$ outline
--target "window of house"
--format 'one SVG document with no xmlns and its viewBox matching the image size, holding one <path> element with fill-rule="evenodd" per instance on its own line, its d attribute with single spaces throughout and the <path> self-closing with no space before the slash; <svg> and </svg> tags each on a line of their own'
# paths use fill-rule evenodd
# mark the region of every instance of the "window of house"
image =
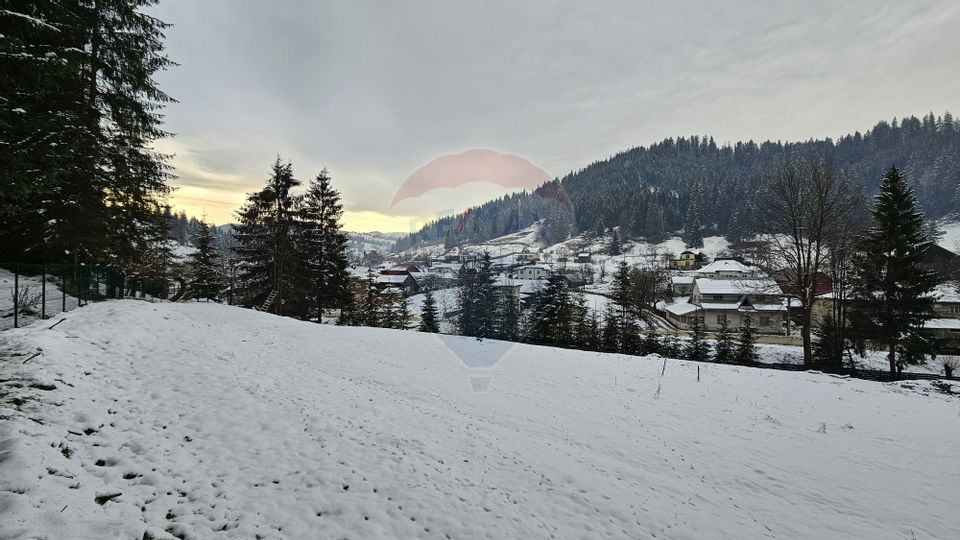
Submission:
<svg viewBox="0 0 960 540">
<path fill-rule="evenodd" d="M 771 317 L 769 316 L 761 316 L 760 319 L 760 325 L 763 326 L 770 326 L 771 324 Z"/>
<path fill-rule="evenodd" d="M 960 314 L 960 304 L 951 304 L 950 307 L 950 313 L 953 314 Z"/>
<path fill-rule="evenodd" d="M 719 301 L 723 299 L 723 296 L 721 295 L 713 295 L 713 300 L 715 301 Z"/>
<path fill-rule="evenodd" d="M 717 316 L 716 314 L 716 323 L 719 324 L 723 324 L 726 320 L 726 315 L 722 314 L 718 314 Z"/>
</svg>

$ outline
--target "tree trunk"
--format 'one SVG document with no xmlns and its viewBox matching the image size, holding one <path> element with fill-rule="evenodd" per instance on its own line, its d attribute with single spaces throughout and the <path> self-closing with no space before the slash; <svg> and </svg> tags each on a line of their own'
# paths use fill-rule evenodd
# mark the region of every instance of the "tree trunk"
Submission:
<svg viewBox="0 0 960 540">
<path fill-rule="evenodd" d="M 889 342 L 889 352 L 888 357 L 890 373 L 891 380 L 897 380 L 896 357 L 896 342 Z"/>
<path fill-rule="evenodd" d="M 801 332 L 802 336 L 802 343 L 804 363 L 804 367 L 808 369 L 813 368 L 811 329 L 811 323 L 812 317 L 811 313 L 812 309 L 812 304 L 808 303 L 803 309 Z"/>
</svg>

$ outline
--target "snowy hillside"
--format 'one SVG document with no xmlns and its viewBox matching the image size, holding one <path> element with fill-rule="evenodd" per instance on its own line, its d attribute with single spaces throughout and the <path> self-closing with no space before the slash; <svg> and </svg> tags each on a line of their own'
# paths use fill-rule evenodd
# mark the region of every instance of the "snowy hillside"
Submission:
<svg viewBox="0 0 960 540">
<path fill-rule="evenodd" d="M 945 221 L 938 224 L 944 233 L 937 243 L 942 247 L 955 252 L 956 253 L 960 253 L 960 221 Z"/>
<path fill-rule="evenodd" d="M 380 329 L 322 326 L 214 304 L 156 304 L 118 300 L 67 313 L 63 322 L 47 321 L 0 334 L 6 350 L 0 358 L 0 538 L 494 538 L 841 538 L 940 539 L 960 537 L 956 465 L 960 442 L 959 399 L 933 391 L 929 383 L 883 384 L 825 376 L 589 353 Z M 472 392 L 471 381 L 490 377 L 488 392 Z M 467 368 L 485 358 L 487 365 L 503 354 L 493 369 Z"/>
<path fill-rule="evenodd" d="M 408 233 L 390 232 L 392 233 L 374 232 L 345 232 L 349 240 L 348 247 L 351 253 L 358 256 L 367 251 L 374 250 L 380 253 L 387 253 L 391 251 L 396 240 L 406 235 Z"/>
</svg>

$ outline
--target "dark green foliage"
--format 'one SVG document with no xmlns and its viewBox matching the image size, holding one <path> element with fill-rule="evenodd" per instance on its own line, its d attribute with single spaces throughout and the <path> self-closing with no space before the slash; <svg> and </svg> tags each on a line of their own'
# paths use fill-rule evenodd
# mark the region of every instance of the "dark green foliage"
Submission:
<svg viewBox="0 0 960 540">
<path fill-rule="evenodd" d="M 509 341 L 518 341 L 521 336 L 521 312 L 520 301 L 510 290 L 504 289 L 499 289 L 496 295 L 496 313 L 494 325 L 496 338 Z"/>
<path fill-rule="evenodd" d="M 620 350 L 620 331 L 622 324 L 618 309 L 611 303 L 606 306 L 600 338 L 600 349 L 609 352 L 615 352 Z"/>
<path fill-rule="evenodd" d="M 194 297 L 198 299 L 217 299 L 223 286 L 223 281 L 220 271 L 220 264 L 219 257 L 214 248 L 213 244 L 214 238 L 210 226 L 201 220 L 197 234 L 193 239 L 197 250 L 192 253 L 188 262 L 188 268 L 191 280 L 189 285 Z"/>
<path fill-rule="evenodd" d="M 748 364 L 754 363 L 758 360 L 758 356 L 755 345 L 756 341 L 750 315 L 743 315 L 740 330 L 739 341 L 735 349 L 734 359 L 735 363 Z"/>
<path fill-rule="evenodd" d="M 724 317 L 716 334 L 716 339 L 714 355 L 714 361 L 718 363 L 730 363 L 734 361 L 734 354 L 735 350 L 731 332 L 727 319 Z"/>
<path fill-rule="evenodd" d="M 421 312 L 421 322 L 418 329 L 422 332 L 438 333 L 439 329 L 438 314 L 434 296 L 432 290 L 426 290 Z"/>
<path fill-rule="evenodd" d="M 890 168 L 885 175 L 873 212 L 873 225 L 862 241 L 860 254 L 856 257 L 854 287 L 855 304 L 851 317 L 853 325 L 852 333 L 859 339 L 883 344 L 887 347 L 890 373 L 895 376 L 898 365 L 921 363 L 925 355 L 934 352 L 934 344 L 919 333 L 924 323 L 933 316 L 934 298 L 931 294 L 942 278 L 934 272 L 924 269 L 921 263 L 924 252 L 930 244 L 924 235 L 924 218 L 917 208 L 915 197 L 903 176 L 896 168 Z"/>
<path fill-rule="evenodd" d="M 15 254 L 21 260 L 46 260 L 99 261 L 141 276 L 165 271 L 165 255 L 158 245 L 166 239 L 163 198 L 169 193 L 166 158 L 154 150 L 154 143 L 163 136 L 161 107 L 173 100 L 160 90 L 152 77 L 174 64 L 164 54 L 162 41 L 168 25 L 145 13 L 155 0 L 99 0 L 95 2 L 36 0 L 9 0 L 0 11 L 0 237 L 0 253 Z"/>
<path fill-rule="evenodd" d="M 613 230 L 611 240 L 608 249 L 608 254 L 612 256 L 617 256 L 621 255 L 622 248 L 619 236 L 616 230 Z"/>
<path fill-rule="evenodd" d="M 709 360 L 710 356 L 710 347 L 705 338 L 705 328 L 702 317 L 696 316 L 691 326 L 691 332 L 690 339 L 686 345 L 685 358 L 689 360 L 703 362 Z"/>
<path fill-rule="evenodd" d="M 305 293 L 310 293 L 316 300 L 317 320 L 320 321 L 324 309 L 334 306 L 339 306 L 346 300 L 348 282 L 346 248 L 348 238 L 341 230 L 341 219 L 343 211 L 339 193 L 332 185 L 329 173 L 324 169 L 310 184 L 300 206 L 298 229 L 299 234 L 298 246 L 302 259 L 300 264 L 304 271 L 307 281 Z"/>
<path fill-rule="evenodd" d="M 466 263 L 461 267 L 459 279 L 460 297 L 460 313 L 457 323 L 459 334 L 479 338 L 491 337 L 495 336 L 494 319 L 497 303 L 495 290 L 493 285 L 495 277 L 491 268 L 490 254 L 485 253 L 479 261 L 473 261 Z"/>
<path fill-rule="evenodd" d="M 263 190 L 249 194 L 246 204 L 237 212 L 239 222 L 233 230 L 238 244 L 236 250 L 241 270 L 239 286 L 248 305 L 259 305 L 272 290 L 279 294 L 269 310 L 274 313 L 304 317 L 308 306 L 302 299 L 309 298 L 304 289 L 302 260 L 295 244 L 297 237 L 297 209 L 300 198 L 294 194 L 294 189 L 301 184 L 294 176 L 291 163 L 283 163 L 278 156 L 271 169 L 271 175 Z"/>
<path fill-rule="evenodd" d="M 642 353 L 646 355 L 657 354 L 662 354 L 662 349 L 659 338 L 657 334 L 655 325 L 650 321 L 648 321 L 642 344 Z"/>
<path fill-rule="evenodd" d="M 574 335 L 575 305 L 572 301 L 565 278 L 558 274 L 550 275 L 543 290 L 537 295 L 533 309 L 532 323 L 527 335 L 527 340 L 534 343 L 558 346 L 568 346 L 574 343 Z"/>
<path fill-rule="evenodd" d="M 813 328 L 813 333 L 816 338 L 813 345 L 813 355 L 815 363 L 827 371 L 839 369 L 844 367 L 844 361 L 847 355 L 848 347 L 847 343 L 843 336 L 843 330 L 832 316 L 827 316 Z"/>
<path fill-rule="evenodd" d="M 665 334 L 659 341 L 660 355 L 671 358 L 684 358 L 684 348 L 676 336 L 672 334 Z"/>
</svg>

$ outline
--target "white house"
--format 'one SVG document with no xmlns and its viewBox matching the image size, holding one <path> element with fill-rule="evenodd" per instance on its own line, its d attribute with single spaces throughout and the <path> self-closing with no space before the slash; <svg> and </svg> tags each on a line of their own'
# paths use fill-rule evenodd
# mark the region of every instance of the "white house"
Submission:
<svg viewBox="0 0 960 540">
<path fill-rule="evenodd" d="M 761 274 L 758 270 L 735 261 L 723 260 L 709 264 L 698 271 L 694 276 L 689 296 L 678 302 L 664 307 L 668 319 L 680 328 L 689 329 L 696 316 L 700 318 L 708 331 L 717 331 L 725 320 L 728 327 L 735 330 L 749 317 L 751 325 L 760 333 L 780 333 L 787 316 L 787 310 L 781 289 L 774 280 Z M 685 286 L 685 279 L 675 286 Z"/>
<path fill-rule="evenodd" d="M 695 277 L 705 277 L 726 278 L 759 276 L 760 272 L 757 268 L 749 266 L 732 259 L 719 259 L 695 271 Z"/>
<path fill-rule="evenodd" d="M 539 252 L 532 252 L 528 247 L 524 247 L 520 252 L 515 255 L 515 259 L 517 263 L 529 263 L 539 261 L 540 257 Z"/>
<path fill-rule="evenodd" d="M 526 266 L 516 270 L 515 277 L 521 279 L 547 279 L 553 274 L 552 270 L 549 266 L 540 264 Z"/>
</svg>

